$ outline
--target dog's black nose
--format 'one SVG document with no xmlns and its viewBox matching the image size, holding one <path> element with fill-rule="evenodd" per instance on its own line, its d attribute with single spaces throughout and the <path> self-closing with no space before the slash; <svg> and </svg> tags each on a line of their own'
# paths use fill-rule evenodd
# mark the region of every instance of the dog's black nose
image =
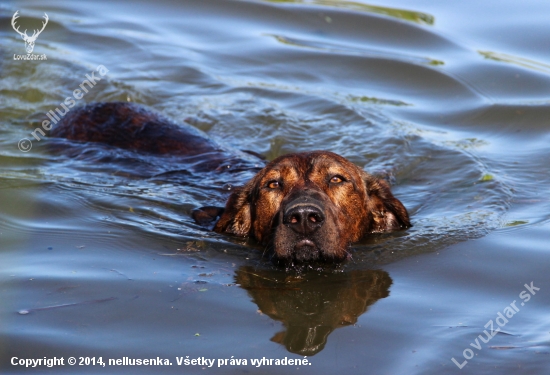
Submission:
<svg viewBox="0 0 550 375">
<path fill-rule="evenodd" d="M 308 235 L 313 233 L 322 226 L 325 220 L 325 217 L 322 210 L 315 205 L 307 203 L 301 203 L 292 205 L 286 209 L 283 219 L 283 223 L 299 234 Z"/>
</svg>

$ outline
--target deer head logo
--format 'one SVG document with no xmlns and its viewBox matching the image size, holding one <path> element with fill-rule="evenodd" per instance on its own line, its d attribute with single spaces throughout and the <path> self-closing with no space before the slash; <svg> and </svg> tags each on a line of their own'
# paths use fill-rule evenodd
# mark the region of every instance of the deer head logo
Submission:
<svg viewBox="0 0 550 375">
<path fill-rule="evenodd" d="M 25 42 L 25 46 L 26 50 L 29 54 L 33 52 L 35 42 L 37 38 L 47 25 L 49 19 L 47 14 L 45 13 L 44 17 L 45 21 L 43 23 L 42 30 L 34 30 L 33 35 L 29 37 L 26 33 L 26 29 L 24 33 L 19 31 L 19 26 L 16 27 L 16 19 L 19 18 L 18 11 L 16 11 L 12 18 L 11 24 L 13 28 L 22 38 Z"/>
</svg>

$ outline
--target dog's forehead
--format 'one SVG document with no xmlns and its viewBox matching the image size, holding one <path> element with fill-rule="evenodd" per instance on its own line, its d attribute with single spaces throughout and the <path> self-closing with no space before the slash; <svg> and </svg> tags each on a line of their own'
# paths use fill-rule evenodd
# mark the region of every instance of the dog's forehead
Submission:
<svg viewBox="0 0 550 375">
<path fill-rule="evenodd" d="M 309 162 L 310 166 L 309 170 L 313 170 L 317 172 L 322 171 L 332 171 L 344 169 L 346 166 L 343 164 L 349 164 L 349 162 L 346 163 L 347 160 L 337 155 L 327 153 L 318 154 L 312 155 Z"/>
<path fill-rule="evenodd" d="M 264 178 L 270 179 L 273 178 L 277 178 L 281 176 L 289 177 L 299 175 L 303 168 L 299 162 L 299 159 L 295 158 L 287 157 L 283 157 L 285 158 L 280 158 L 269 164 L 265 169 Z"/>
<path fill-rule="evenodd" d="M 311 164 L 311 167 L 308 173 L 311 178 L 324 178 L 339 175 L 344 177 L 345 179 L 356 180 L 360 179 L 360 175 L 359 168 L 354 164 L 345 158 L 335 154 L 328 153 L 326 154 L 316 155 Z"/>
<path fill-rule="evenodd" d="M 284 155 L 271 162 L 266 169 L 264 176 L 270 178 L 282 175 L 288 177 L 293 176 L 295 177 L 300 176 L 304 177 L 314 174 L 344 174 L 351 173 L 356 167 L 346 159 L 336 154 L 329 152 L 312 151 L 314 152 L 308 152 Z"/>
</svg>

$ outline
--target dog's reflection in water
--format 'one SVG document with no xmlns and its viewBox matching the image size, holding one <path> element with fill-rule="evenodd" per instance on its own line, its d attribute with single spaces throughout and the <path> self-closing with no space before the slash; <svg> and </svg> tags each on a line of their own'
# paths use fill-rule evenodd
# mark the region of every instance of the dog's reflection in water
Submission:
<svg viewBox="0 0 550 375">
<path fill-rule="evenodd" d="M 236 282 L 247 291 L 262 312 L 271 318 L 283 323 L 285 330 L 276 334 L 270 339 L 285 346 L 288 351 L 302 355 L 311 356 L 323 350 L 330 333 L 337 328 L 355 324 L 359 316 L 366 312 L 368 308 L 378 300 L 387 297 L 392 280 L 387 272 L 380 270 L 355 270 L 343 273 L 329 274 L 318 273 L 293 276 L 274 270 L 260 270 L 247 266 L 239 269 L 236 274 Z"/>
</svg>

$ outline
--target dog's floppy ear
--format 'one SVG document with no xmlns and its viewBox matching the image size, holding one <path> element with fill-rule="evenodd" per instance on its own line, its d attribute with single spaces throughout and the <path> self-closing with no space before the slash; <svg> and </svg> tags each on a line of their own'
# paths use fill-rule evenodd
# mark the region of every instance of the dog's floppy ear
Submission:
<svg viewBox="0 0 550 375">
<path fill-rule="evenodd" d="M 411 227 L 409 216 L 407 210 L 401 202 L 392 195 L 389 184 L 384 179 L 379 179 L 363 171 L 362 177 L 366 187 L 367 197 L 367 212 L 372 213 L 372 224 L 370 230 L 372 232 L 382 232 L 400 229 L 405 229 Z"/>
<path fill-rule="evenodd" d="M 219 220 L 216 224 L 213 230 L 219 233 L 227 233 L 245 237 L 251 235 L 252 220 L 251 213 L 251 186 L 249 182 L 245 187 L 238 188 L 232 193 L 227 202 L 224 211 Z"/>
</svg>

